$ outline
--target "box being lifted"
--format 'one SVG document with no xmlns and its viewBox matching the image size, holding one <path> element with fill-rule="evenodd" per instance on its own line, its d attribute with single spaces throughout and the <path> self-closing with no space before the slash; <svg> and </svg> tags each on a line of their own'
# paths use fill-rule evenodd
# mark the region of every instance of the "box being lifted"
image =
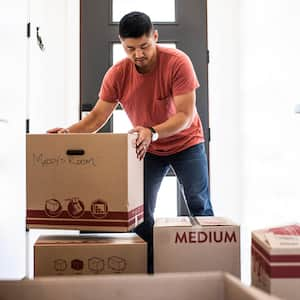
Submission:
<svg viewBox="0 0 300 300">
<path fill-rule="evenodd" d="M 132 134 L 114 134 L 105 133 L 101 134 L 27 134 L 27 141 L 27 215 L 26 222 L 28 228 L 42 228 L 73 229 L 85 231 L 120 232 L 127 232 L 143 221 L 143 162 L 137 159 L 134 146 L 136 135 Z"/>
</svg>

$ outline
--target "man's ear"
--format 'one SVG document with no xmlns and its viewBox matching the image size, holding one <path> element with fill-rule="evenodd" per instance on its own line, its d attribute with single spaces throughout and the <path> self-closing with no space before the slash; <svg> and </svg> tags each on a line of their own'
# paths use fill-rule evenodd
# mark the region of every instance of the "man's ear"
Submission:
<svg viewBox="0 0 300 300">
<path fill-rule="evenodd" d="M 156 43 L 158 40 L 159 35 L 157 30 L 154 30 L 153 33 L 153 38 Z"/>
</svg>

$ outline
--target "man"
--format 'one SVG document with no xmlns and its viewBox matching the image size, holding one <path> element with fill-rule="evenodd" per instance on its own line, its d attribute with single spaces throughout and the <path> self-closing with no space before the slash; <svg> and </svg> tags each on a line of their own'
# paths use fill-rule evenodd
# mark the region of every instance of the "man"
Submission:
<svg viewBox="0 0 300 300">
<path fill-rule="evenodd" d="M 152 262 L 153 258 L 152 249 L 154 217 L 153 216 L 158 192 L 163 178 L 172 166 L 180 182 L 183 186 L 189 209 L 192 215 L 213 215 L 213 210 L 209 199 L 207 161 L 205 151 L 203 130 L 200 119 L 195 106 L 196 100 L 195 90 L 199 85 L 191 62 L 187 55 L 178 50 L 161 47 L 156 44 L 158 40 L 158 33 L 154 28 L 149 17 L 145 13 L 131 12 L 122 18 L 119 25 L 119 37 L 127 56 L 108 70 L 103 80 L 99 95 L 99 99 L 91 112 L 82 120 L 66 129 L 62 128 L 56 128 L 48 131 L 49 133 L 80 132 L 94 132 L 103 126 L 107 121 L 118 103 L 121 103 L 134 127 L 130 132 L 138 134 L 136 145 L 137 157 L 144 160 L 144 222 L 136 228 L 136 232 L 148 242 L 148 271 L 153 272 Z"/>
</svg>

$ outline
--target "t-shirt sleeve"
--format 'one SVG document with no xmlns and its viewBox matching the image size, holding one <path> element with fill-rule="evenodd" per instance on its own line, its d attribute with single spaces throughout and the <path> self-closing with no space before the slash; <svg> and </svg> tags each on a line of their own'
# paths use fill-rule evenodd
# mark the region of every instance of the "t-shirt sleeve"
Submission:
<svg viewBox="0 0 300 300">
<path fill-rule="evenodd" d="M 190 59 L 186 54 L 183 53 L 177 57 L 176 58 L 174 65 L 173 82 L 172 90 L 173 94 L 173 96 L 175 96 L 187 93 L 199 87 L 200 85 L 197 78 L 194 68 Z"/>
<path fill-rule="evenodd" d="M 112 66 L 106 73 L 103 79 L 98 96 L 101 100 L 109 102 L 113 102 L 117 103 L 119 99 L 119 87 L 118 89 L 119 80 L 118 75 L 119 77 L 119 71 L 117 67 L 116 66 Z"/>
</svg>

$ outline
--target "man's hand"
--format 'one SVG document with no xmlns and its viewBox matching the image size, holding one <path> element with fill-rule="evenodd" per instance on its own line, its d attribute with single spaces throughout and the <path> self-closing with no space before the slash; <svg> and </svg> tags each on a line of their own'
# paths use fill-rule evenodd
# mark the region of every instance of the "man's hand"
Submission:
<svg viewBox="0 0 300 300">
<path fill-rule="evenodd" d="M 139 126 L 137 126 L 129 131 L 129 133 L 137 133 L 138 135 L 137 139 L 136 140 L 136 149 L 137 157 L 140 161 L 141 160 L 144 158 L 148 148 L 151 142 L 152 137 L 152 133 L 150 129 L 145 127 Z"/>
<path fill-rule="evenodd" d="M 59 134 L 63 133 L 67 133 L 71 132 L 68 130 L 70 129 L 57 127 L 52 129 L 47 130 L 47 133 L 51 134 L 55 134 L 55 133 Z"/>
</svg>

